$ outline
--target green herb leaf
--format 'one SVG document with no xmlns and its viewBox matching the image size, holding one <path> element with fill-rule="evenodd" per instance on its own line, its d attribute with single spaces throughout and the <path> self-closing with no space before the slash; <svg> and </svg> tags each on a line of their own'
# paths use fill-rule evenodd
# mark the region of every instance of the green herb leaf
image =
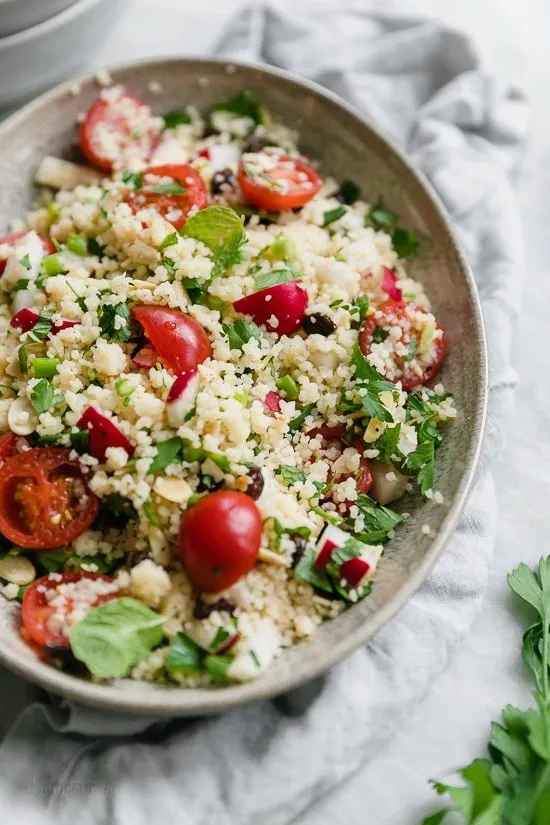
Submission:
<svg viewBox="0 0 550 825">
<path fill-rule="evenodd" d="M 27 351 L 25 345 L 21 345 L 18 350 L 18 363 L 20 372 L 24 374 L 28 371 L 28 356 Z"/>
<path fill-rule="evenodd" d="M 403 259 L 411 256 L 418 250 L 420 243 L 411 231 L 400 227 L 397 227 L 392 234 L 392 243 L 395 251 L 400 259 Z"/>
<path fill-rule="evenodd" d="M 109 519 L 115 526 L 123 527 L 130 521 L 135 521 L 138 517 L 137 511 L 131 501 L 118 493 L 114 492 L 109 494 L 101 500 L 101 508 L 108 513 Z"/>
<path fill-rule="evenodd" d="M 187 220 L 182 230 L 182 235 L 194 238 L 207 246 L 211 251 L 214 264 L 212 278 L 221 276 L 242 259 L 242 248 L 246 241 L 246 236 L 241 219 L 234 210 L 227 207 L 213 206 L 201 210 Z"/>
<path fill-rule="evenodd" d="M 223 324 L 222 326 L 224 331 L 227 336 L 230 349 L 240 350 L 249 341 L 253 338 L 260 340 L 262 336 L 261 330 L 254 322 L 244 319 L 238 319 L 232 324 Z"/>
<path fill-rule="evenodd" d="M 222 627 L 218 627 L 215 635 L 213 640 L 209 646 L 209 650 L 215 651 L 223 645 L 232 635 L 229 631 Z"/>
<path fill-rule="evenodd" d="M 346 178 L 341 184 L 339 192 L 341 198 L 346 205 L 351 205 L 359 199 L 360 195 L 360 187 L 356 183 Z"/>
<path fill-rule="evenodd" d="M 188 674 L 201 672 L 204 653 L 200 647 L 188 636 L 182 632 L 170 639 L 169 653 L 166 662 L 166 670 L 172 673 L 179 673 Z"/>
<path fill-rule="evenodd" d="M 122 173 L 122 182 L 129 185 L 133 187 L 135 191 L 139 191 L 143 186 L 143 173 L 139 172 L 135 173 L 129 170 L 127 170 Z"/>
<path fill-rule="evenodd" d="M 392 230 L 396 226 L 398 219 L 397 215 L 389 211 L 384 209 L 381 202 L 378 202 L 369 213 L 367 217 L 366 223 L 377 230 L 388 231 Z"/>
<path fill-rule="evenodd" d="M 159 252 L 163 250 L 170 246 L 177 244 L 178 240 L 178 232 L 172 232 L 165 237 L 162 242 L 158 248 Z"/>
<path fill-rule="evenodd" d="M 311 403 L 304 408 L 299 415 L 290 421 L 288 426 L 289 432 L 293 433 L 300 429 L 304 423 L 306 418 L 312 413 L 315 408 L 315 403 Z"/>
<path fill-rule="evenodd" d="M 312 507 L 311 510 L 318 515 L 324 520 L 328 523 L 337 526 L 343 523 L 343 518 L 336 513 L 331 511 L 328 511 L 320 507 Z"/>
<path fill-rule="evenodd" d="M 313 548 L 308 548 L 296 566 L 294 571 L 296 577 L 308 583 L 317 589 L 327 593 L 333 593 L 333 588 L 329 578 L 325 571 L 315 566 L 315 552 Z"/>
<path fill-rule="evenodd" d="M 364 531 L 358 538 L 368 544 L 377 543 L 386 540 L 388 532 L 394 530 L 396 526 L 403 522 L 403 516 L 387 507 L 378 504 L 372 499 L 364 493 L 359 493 L 356 502 L 364 521 Z M 373 541 L 369 534 L 377 534 L 377 540 Z M 382 534 L 382 538 L 378 538 L 378 534 Z"/>
<path fill-rule="evenodd" d="M 401 424 L 398 423 L 394 426 L 386 428 L 381 436 L 372 445 L 373 448 L 378 450 L 379 454 L 376 460 L 383 461 L 391 461 L 393 456 L 398 453 L 398 444 L 400 436 Z"/>
<path fill-rule="evenodd" d="M 51 407 L 60 403 L 64 400 L 63 394 L 56 392 L 53 386 L 45 379 L 43 378 L 31 389 L 30 400 L 36 414 L 39 415 L 48 411 Z"/>
<path fill-rule="evenodd" d="M 12 289 L 12 292 L 23 290 L 27 289 L 29 285 L 30 281 L 26 279 L 18 279 L 14 285 Z"/>
<path fill-rule="evenodd" d="M 381 327 L 376 327 L 373 333 L 372 338 L 373 342 L 378 343 L 384 342 L 387 338 L 390 332 Z"/>
<path fill-rule="evenodd" d="M 255 278 L 255 287 L 257 291 L 264 289 L 280 284 L 295 280 L 303 276 L 293 270 L 287 269 L 278 269 L 271 272 L 260 275 Z"/>
<path fill-rule="evenodd" d="M 87 254 L 88 248 L 87 240 L 85 236 L 74 233 L 70 233 L 68 237 L 67 244 L 67 248 L 73 253 L 79 256 L 84 256 Z"/>
<path fill-rule="evenodd" d="M 299 390 L 298 386 L 292 377 L 287 374 L 276 381 L 276 386 L 279 391 L 283 393 L 288 400 L 295 400 L 299 394 Z"/>
<path fill-rule="evenodd" d="M 157 453 L 148 471 L 149 475 L 163 470 L 172 463 L 182 461 L 182 451 L 183 447 L 182 440 L 176 436 L 157 444 Z"/>
<path fill-rule="evenodd" d="M 52 319 L 54 314 L 53 310 L 43 310 L 40 314 L 35 324 L 29 334 L 30 337 L 40 341 L 45 340 L 52 328 L 53 324 Z"/>
<path fill-rule="evenodd" d="M 225 682 L 228 678 L 228 671 L 235 658 L 228 654 L 223 655 L 208 655 L 204 660 L 204 666 L 208 674 L 213 682 Z"/>
<path fill-rule="evenodd" d="M 30 256 L 27 254 L 23 256 L 23 257 L 19 262 L 25 269 L 30 270 L 31 268 Z"/>
<path fill-rule="evenodd" d="M 344 206 L 340 206 L 330 210 L 324 212 L 323 220 L 321 226 L 324 228 L 335 222 L 343 217 L 347 212 L 347 208 Z"/>
<path fill-rule="evenodd" d="M 127 675 L 132 667 L 147 656 L 149 652 L 161 642 L 163 637 L 162 626 L 164 618 L 136 599 L 124 597 L 109 601 L 92 609 L 73 628 L 70 635 L 71 648 L 74 656 L 85 664 L 93 675 L 99 678 L 119 678 Z"/>
<path fill-rule="evenodd" d="M 306 482 L 306 476 L 304 472 L 296 468 L 286 465 L 281 465 L 279 468 L 279 472 L 281 476 L 287 485 L 291 486 L 298 482 Z"/>
<path fill-rule="evenodd" d="M 147 187 L 147 192 L 158 194 L 177 195 L 184 194 L 187 190 L 178 181 L 174 180 L 170 182 L 154 185 Z"/>
<path fill-rule="evenodd" d="M 123 342 L 128 341 L 132 334 L 130 309 L 126 303 L 121 302 L 115 305 L 111 304 L 104 304 L 101 308 L 99 314 L 99 325 L 102 331 L 102 337 L 108 340 Z"/>
<path fill-rule="evenodd" d="M 433 489 L 434 477 L 435 455 L 435 443 L 433 439 L 428 439 L 418 444 L 416 450 L 408 455 L 405 462 L 405 467 L 410 470 L 418 470 L 417 481 L 420 487 L 422 495 L 425 495 L 428 490 Z"/>
<path fill-rule="evenodd" d="M 163 115 L 164 125 L 164 129 L 173 129 L 182 124 L 190 124 L 192 121 L 185 109 L 174 109 Z"/>
<path fill-rule="evenodd" d="M 265 111 L 253 92 L 245 88 L 233 97 L 212 106 L 212 111 L 227 111 L 243 117 L 247 117 L 254 121 L 255 124 L 259 125 L 263 123 L 265 118 Z"/>
<path fill-rule="evenodd" d="M 417 352 L 418 348 L 418 341 L 416 337 L 412 337 L 411 340 L 409 350 L 407 354 L 405 355 L 404 360 L 408 362 L 412 361 Z"/>
</svg>

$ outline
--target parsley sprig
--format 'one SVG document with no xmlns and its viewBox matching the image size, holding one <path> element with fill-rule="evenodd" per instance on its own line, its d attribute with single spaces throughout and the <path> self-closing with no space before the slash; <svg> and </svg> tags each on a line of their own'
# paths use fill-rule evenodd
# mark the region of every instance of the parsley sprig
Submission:
<svg viewBox="0 0 550 825">
<path fill-rule="evenodd" d="M 534 610 L 536 619 L 523 636 L 522 657 L 534 677 L 535 689 L 533 694 L 536 707 L 525 711 L 509 705 L 502 710 L 501 721 L 492 723 L 487 758 L 477 759 L 457 772 L 466 784 L 459 786 L 433 781 L 433 787 L 439 795 L 447 795 L 452 802 L 423 820 L 423 825 L 444 825 L 447 821 L 467 825 L 546 825 L 550 820 L 550 612 L 550 557 L 540 560 L 538 570 L 531 570 L 526 564 L 522 564 L 508 575 L 508 583 L 513 592 Z"/>
</svg>

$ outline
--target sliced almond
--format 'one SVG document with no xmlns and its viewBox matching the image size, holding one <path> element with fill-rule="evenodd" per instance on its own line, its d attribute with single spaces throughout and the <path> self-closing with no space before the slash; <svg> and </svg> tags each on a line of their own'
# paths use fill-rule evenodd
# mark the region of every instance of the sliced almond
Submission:
<svg viewBox="0 0 550 825">
<path fill-rule="evenodd" d="M 138 279 L 132 279 L 129 285 L 131 289 L 133 287 L 138 288 L 144 288 L 153 291 L 159 284 L 149 281 Z"/>
<path fill-rule="evenodd" d="M 56 189 L 66 189 L 71 190 L 75 188 L 79 185 L 90 185 L 99 182 L 103 176 L 98 172 L 90 167 L 81 166 L 65 160 L 51 156 L 46 156 L 43 159 L 35 175 L 35 179 L 36 183 Z"/>
<path fill-rule="evenodd" d="M 192 489 L 186 481 L 182 479 L 163 476 L 159 476 L 154 483 L 154 491 L 163 498 L 174 503 L 183 504 L 187 502 L 193 493 Z"/>
<path fill-rule="evenodd" d="M 258 556 L 259 560 L 265 563 L 272 564 L 281 567 L 289 567 L 290 563 L 285 557 L 280 554 L 265 548 L 260 548 Z"/>
<path fill-rule="evenodd" d="M 25 436 L 33 433 L 38 422 L 38 419 L 30 402 L 26 397 L 17 397 L 12 403 L 8 411 L 7 419 L 10 430 L 17 435 Z"/>
<path fill-rule="evenodd" d="M 36 576 L 36 572 L 34 566 L 26 557 L 13 555 L 9 554 L 0 559 L 0 578 L 17 585 L 24 585 L 28 584 L 34 580 Z"/>
</svg>

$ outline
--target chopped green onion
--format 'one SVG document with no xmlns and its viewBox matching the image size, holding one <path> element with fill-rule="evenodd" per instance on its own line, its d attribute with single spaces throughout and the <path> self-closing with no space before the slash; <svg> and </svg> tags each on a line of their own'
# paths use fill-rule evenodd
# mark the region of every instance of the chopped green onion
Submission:
<svg viewBox="0 0 550 825">
<path fill-rule="evenodd" d="M 276 386 L 279 391 L 284 393 L 287 399 L 292 401 L 298 397 L 299 393 L 299 389 L 296 383 L 292 377 L 288 375 L 286 375 L 276 381 Z"/>
<path fill-rule="evenodd" d="M 21 373 L 26 373 L 28 369 L 28 358 L 26 350 L 25 345 L 20 345 L 18 352 L 18 356 L 19 368 Z"/>
<path fill-rule="evenodd" d="M 161 527 L 160 521 L 154 509 L 153 502 L 149 499 L 143 503 L 143 511 L 150 523 L 157 527 Z"/>
<path fill-rule="evenodd" d="M 74 233 L 70 233 L 68 237 L 67 244 L 67 248 L 73 253 L 80 256 L 84 256 L 87 254 L 88 248 L 87 240 L 85 236 Z"/>
<path fill-rule="evenodd" d="M 248 400 L 249 394 L 248 390 L 243 390 L 236 393 L 235 394 L 235 400 L 236 400 L 244 407 L 246 407 Z"/>
<path fill-rule="evenodd" d="M 32 361 L 32 370 L 35 378 L 51 378 L 57 373 L 60 361 L 56 358 L 38 357 Z"/>
<path fill-rule="evenodd" d="M 42 259 L 42 269 L 45 276 L 49 277 L 65 273 L 65 268 L 58 254 L 54 252 L 54 254 L 47 256 Z"/>
<path fill-rule="evenodd" d="M 56 221 L 60 214 L 60 207 L 55 201 L 51 201 L 46 204 L 46 210 L 48 215 L 52 221 Z"/>
<path fill-rule="evenodd" d="M 122 398 L 126 398 L 130 396 L 135 390 L 136 386 L 130 379 L 126 378 L 122 378 L 115 382 L 115 388 L 118 395 Z"/>
</svg>

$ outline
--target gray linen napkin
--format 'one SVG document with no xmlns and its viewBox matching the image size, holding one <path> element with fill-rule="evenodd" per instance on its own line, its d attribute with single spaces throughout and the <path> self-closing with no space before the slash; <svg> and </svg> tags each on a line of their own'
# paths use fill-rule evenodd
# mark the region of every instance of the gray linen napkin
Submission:
<svg viewBox="0 0 550 825">
<path fill-rule="evenodd" d="M 161 723 L 99 713 L 57 700 L 31 703 L 15 722 L 0 752 L 0 804 L 4 825 L 17 822 L 93 825 L 106 822 L 128 825 L 163 822 L 199 825 L 275 825 L 297 821 L 304 810 L 376 753 L 446 664 L 451 649 L 468 629 L 485 587 L 495 534 L 496 506 L 489 464 L 498 449 L 515 381 L 509 358 L 522 272 L 522 246 L 517 207 L 508 179 L 527 130 L 525 102 L 515 90 L 504 88 L 482 68 L 474 47 L 467 38 L 438 24 L 405 15 L 379 13 L 360 4 L 321 9 L 284 2 L 252 5 L 231 22 L 220 43 L 220 54 L 261 60 L 291 69 L 331 88 L 356 106 L 409 151 L 440 192 L 465 247 L 480 288 L 490 344 L 491 396 L 488 433 L 477 482 L 459 527 L 429 579 L 410 602 L 372 642 L 332 671 L 319 698 L 301 718 L 288 719 L 272 703 L 261 703 L 206 721 Z"/>
</svg>

